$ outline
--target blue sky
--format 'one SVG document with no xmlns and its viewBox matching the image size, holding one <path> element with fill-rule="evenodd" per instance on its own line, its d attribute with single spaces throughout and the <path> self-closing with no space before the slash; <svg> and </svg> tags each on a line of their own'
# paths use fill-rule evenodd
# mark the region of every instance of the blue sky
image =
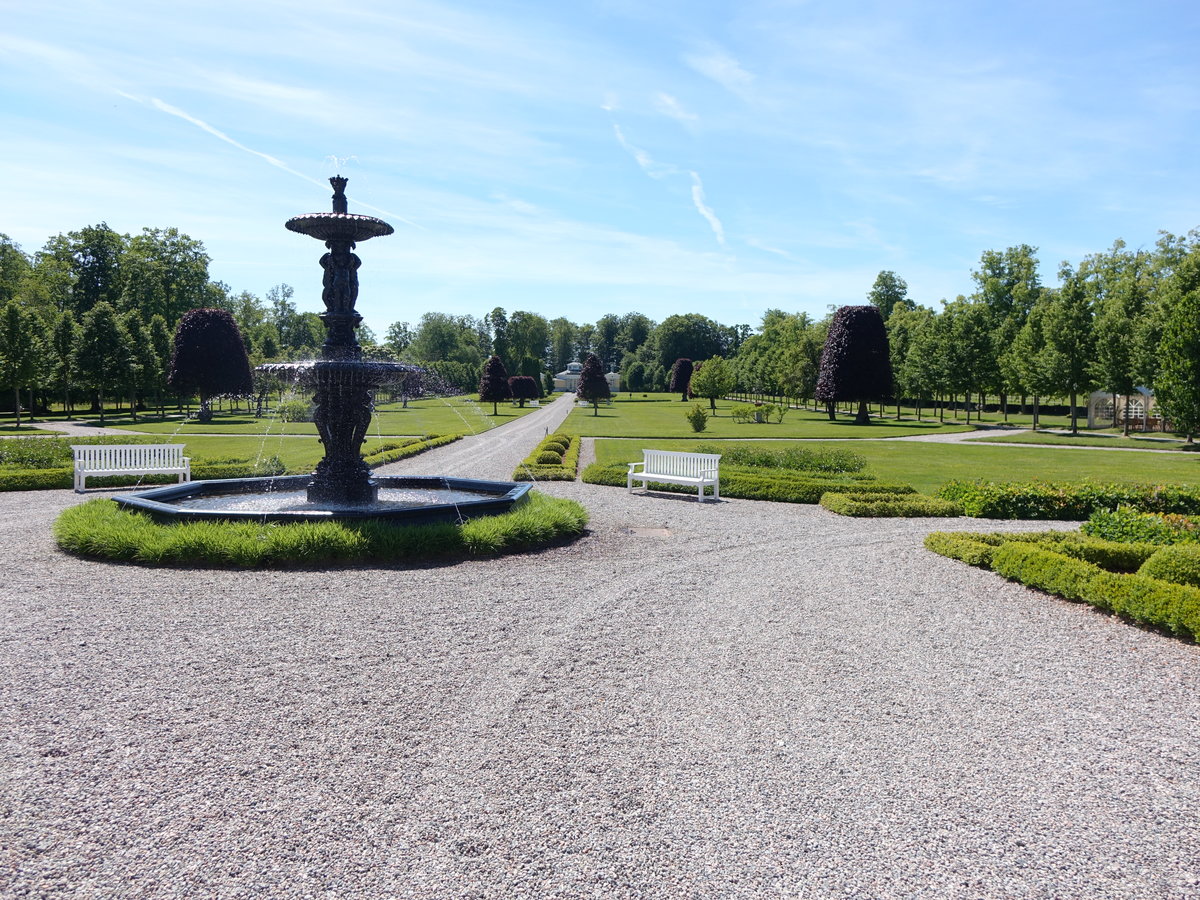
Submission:
<svg viewBox="0 0 1200 900">
<path fill-rule="evenodd" d="M 586 321 L 635 309 L 657 319 L 696 311 L 727 324 L 757 324 L 768 307 L 823 315 L 829 306 L 861 302 L 879 269 L 892 269 L 908 281 L 913 299 L 930 304 L 969 290 L 980 252 L 1024 242 L 1039 247 L 1044 280 L 1052 284 L 1058 263 L 1103 250 L 1117 238 L 1150 247 L 1161 228 L 1180 234 L 1200 225 L 1200 7 L 1191 2 L 1096 3 L 747 2 L 375 2 L 340 6 L 305 2 L 0 2 L 0 140 L 7 176 L 0 208 L 0 228 L 31 253 L 51 235 L 103 221 L 121 232 L 172 225 L 205 242 L 213 277 L 262 296 L 273 283 L 291 283 L 301 309 L 319 310 L 321 245 L 282 228 L 292 215 L 328 209 L 330 174 L 348 175 L 352 212 L 380 215 L 397 233 L 362 244 L 360 311 L 376 331 L 429 310 L 482 315 L 497 305 Z"/>
</svg>

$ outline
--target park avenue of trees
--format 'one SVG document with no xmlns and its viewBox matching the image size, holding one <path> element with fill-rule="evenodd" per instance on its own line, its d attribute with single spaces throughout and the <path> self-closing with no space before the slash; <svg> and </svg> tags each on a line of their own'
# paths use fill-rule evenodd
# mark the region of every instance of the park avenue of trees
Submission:
<svg viewBox="0 0 1200 900">
<path fill-rule="evenodd" d="M 878 308 L 887 326 L 895 399 L 927 406 L 953 400 L 1027 404 L 1050 398 L 1075 405 L 1093 389 L 1128 395 L 1138 385 L 1153 388 L 1181 431 L 1200 431 L 1200 230 L 1182 237 L 1163 233 L 1153 249 L 1130 249 L 1119 239 L 1108 249 L 1059 267 L 1055 284 L 1042 284 L 1035 248 L 1025 245 L 985 251 L 969 276 L 971 292 L 935 304 L 917 302 L 898 273 L 882 270 L 872 285 L 864 285 L 864 300 Z M 203 306 L 226 310 L 236 319 L 252 363 L 314 357 L 325 335 L 315 313 L 298 311 L 287 284 L 276 285 L 262 298 L 210 279 L 203 243 L 170 227 L 123 236 L 102 223 L 52 237 L 30 254 L 0 233 L 0 408 L 45 409 L 52 403 L 69 409 L 102 395 L 136 406 L 163 403 L 173 331 L 186 311 Z M 381 336 L 359 331 L 367 356 L 416 362 L 435 369 L 452 388 L 476 391 L 484 363 L 495 354 L 509 374 L 540 379 L 594 353 L 606 371 L 619 371 L 623 391 L 667 391 L 680 359 L 698 363 L 721 358 L 706 378 L 748 394 L 810 400 L 815 396 L 821 352 L 830 321 L 772 308 L 757 325 L 723 324 L 690 312 L 655 322 L 640 313 L 608 314 L 589 324 L 496 308 L 478 317 L 427 312 L 414 322 L 396 322 Z"/>
</svg>

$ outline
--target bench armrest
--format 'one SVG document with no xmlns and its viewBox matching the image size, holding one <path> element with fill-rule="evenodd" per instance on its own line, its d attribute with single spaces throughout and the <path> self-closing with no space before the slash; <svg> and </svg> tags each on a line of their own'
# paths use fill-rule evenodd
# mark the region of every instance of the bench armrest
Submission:
<svg viewBox="0 0 1200 900">
<path fill-rule="evenodd" d="M 705 468 L 698 470 L 702 473 L 715 473 L 719 472 L 719 467 L 708 467 L 710 468 Z"/>
<path fill-rule="evenodd" d="M 629 468 L 627 473 L 633 473 L 636 467 L 642 466 L 644 468 L 645 464 L 644 460 L 639 462 L 632 462 L 628 463 Z"/>
</svg>

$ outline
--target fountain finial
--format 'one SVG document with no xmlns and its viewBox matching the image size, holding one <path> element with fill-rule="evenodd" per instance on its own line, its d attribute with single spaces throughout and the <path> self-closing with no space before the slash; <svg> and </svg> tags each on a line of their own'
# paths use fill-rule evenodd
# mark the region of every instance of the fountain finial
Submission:
<svg viewBox="0 0 1200 900">
<path fill-rule="evenodd" d="M 339 175 L 330 178 L 329 180 L 334 189 L 332 210 L 334 213 L 347 214 L 348 210 L 347 199 L 344 192 L 348 179 Z"/>
</svg>

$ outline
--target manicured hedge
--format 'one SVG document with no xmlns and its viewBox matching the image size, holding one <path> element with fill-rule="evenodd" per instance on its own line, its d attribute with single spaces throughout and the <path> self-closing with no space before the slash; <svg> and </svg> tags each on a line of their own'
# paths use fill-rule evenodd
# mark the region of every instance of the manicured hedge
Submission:
<svg viewBox="0 0 1200 900">
<path fill-rule="evenodd" d="M 1161 545 L 1188 542 L 1200 542 L 1200 519 L 1179 514 L 1142 512 L 1130 507 L 1121 507 L 1115 510 L 1096 510 L 1082 527 L 1084 534 L 1116 541 L 1134 541 Z"/>
<path fill-rule="evenodd" d="M 915 493 L 915 489 L 908 485 L 889 482 L 874 482 L 860 477 L 846 480 L 816 477 L 792 470 L 755 468 L 722 465 L 719 478 L 721 495 L 733 498 L 798 503 L 818 503 L 825 493 L 879 494 L 888 495 Z M 604 465 L 596 462 L 583 471 L 582 480 L 588 483 L 623 487 L 627 485 L 628 466 L 623 463 Z M 687 485 L 660 483 L 650 481 L 651 489 L 670 492 L 696 494 L 696 487 Z"/>
<path fill-rule="evenodd" d="M 313 522 L 274 524 L 239 522 L 158 523 L 141 513 L 122 509 L 114 501 L 97 498 L 64 511 L 54 523 L 54 535 L 62 550 L 85 557 L 150 565 L 200 567 L 324 566 L 337 563 L 385 562 L 418 563 L 433 559 L 495 556 L 537 549 L 582 535 L 589 516 L 578 502 L 531 493 L 528 502 L 505 514 L 469 520 L 461 525 L 447 524 L 401 526 L 380 522 Z"/>
<path fill-rule="evenodd" d="M 44 490 L 55 489 L 71 489 L 74 485 L 74 468 L 50 468 L 25 470 L 0 470 L 0 492 Z M 242 461 L 226 460 L 216 460 L 203 464 L 195 464 L 190 468 L 193 480 L 236 478 L 284 474 L 284 466 L 275 456 L 256 465 Z M 178 482 L 176 475 L 153 475 L 126 475 L 89 477 L 86 482 L 87 488 L 107 488 L 137 486 L 153 486 Z"/>
<path fill-rule="evenodd" d="M 935 553 L 964 562 L 970 565 L 983 568 L 991 568 L 992 555 L 999 542 L 993 543 L 980 539 L 987 536 L 944 532 L 932 532 L 924 539 L 924 546 Z"/>
<path fill-rule="evenodd" d="M 364 461 L 369 467 L 373 468 L 417 455 L 431 449 L 449 444 L 461 439 L 462 434 L 449 434 L 447 435 L 429 435 L 422 438 L 415 438 L 400 442 L 388 442 L 379 446 L 370 454 L 363 457 Z"/>
<path fill-rule="evenodd" d="M 1138 570 L 1138 574 L 1178 584 L 1200 587 L 1200 545 L 1189 543 L 1155 548 L 1153 555 L 1149 556 Z"/>
<path fill-rule="evenodd" d="M 962 507 L 956 503 L 918 494 L 900 495 L 826 492 L 821 498 L 820 504 L 828 510 L 842 515 L 860 517 L 949 517 L 962 515 Z"/>
<path fill-rule="evenodd" d="M 517 481 L 572 481 L 576 480 L 581 443 L 579 436 L 556 433 L 544 438 L 527 458 L 515 468 L 512 478 Z"/>
<path fill-rule="evenodd" d="M 1200 587 L 1172 582 L 1149 574 L 1156 569 L 1149 563 L 1160 554 L 1177 565 L 1162 567 L 1175 577 L 1183 567 L 1170 555 L 1183 551 L 1188 555 L 1187 567 L 1200 557 L 1200 548 L 1189 544 L 1159 548 L 1143 543 L 1121 544 L 1082 536 L 1077 531 L 1034 534 L 993 534 L 934 532 L 925 538 L 925 546 L 934 552 L 980 567 L 989 567 L 1008 578 L 1071 600 L 1080 600 L 1143 625 L 1164 629 L 1178 636 L 1200 642 Z M 1136 560 L 1154 551 L 1136 575 L 1128 573 Z M 1119 567 L 1126 571 L 1109 571 Z"/>
<path fill-rule="evenodd" d="M 1130 506 L 1142 511 L 1165 513 L 1200 513 L 1200 488 L 1177 485 L 1104 484 L 1091 482 L 1065 483 L 1032 482 L 1024 483 L 1007 483 L 950 481 L 937 492 L 939 497 L 961 503 L 967 516 L 1006 519 L 1040 519 L 1085 520 L 1096 510 Z"/>
<path fill-rule="evenodd" d="M 1085 584 L 1102 571 L 1099 566 L 1031 543 L 1015 542 L 1004 542 L 992 554 L 992 567 L 994 571 L 1005 577 L 1071 600 L 1082 600 Z"/>
</svg>

